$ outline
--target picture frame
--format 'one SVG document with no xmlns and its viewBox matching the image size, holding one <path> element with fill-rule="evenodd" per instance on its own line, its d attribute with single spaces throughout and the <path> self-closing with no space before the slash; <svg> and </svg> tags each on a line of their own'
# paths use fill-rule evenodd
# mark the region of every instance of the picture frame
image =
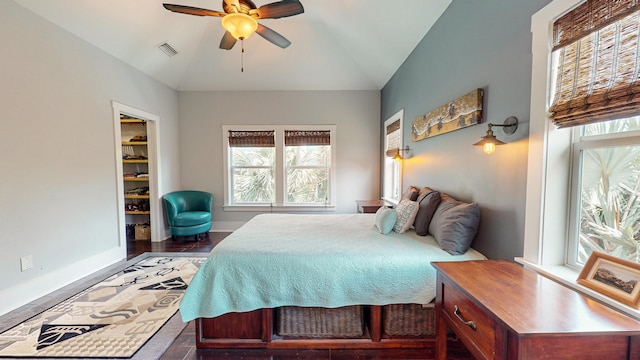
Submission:
<svg viewBox="0 0 640 360">
<path fill-rule="evenodd" d="M 640 264 L 619 258 L 606 254 L 594 251 L 590 256 L 578 277 L 577 282 L 608 297 L 635 308 L 640 308 Z"/>
</svg>

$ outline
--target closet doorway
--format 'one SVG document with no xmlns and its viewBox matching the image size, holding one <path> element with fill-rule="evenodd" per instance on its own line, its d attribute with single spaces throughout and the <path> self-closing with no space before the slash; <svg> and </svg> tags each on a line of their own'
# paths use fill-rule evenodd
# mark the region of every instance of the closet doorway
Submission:
<svg viewBox="0 0 640 360">
<path fill-rule="evenodd" d="M 127 239 L 139 241 L 163 241 L 163 217 L 161 211 L 159 189 L 159 176 L 160 172 L 158 155 L 160 146 L 159 141 L 159 116 L 113 101 L 112 103 L 115 139 L 116 181 L 119 233 L 119 245 L 126 253 Z"/>
</svg>

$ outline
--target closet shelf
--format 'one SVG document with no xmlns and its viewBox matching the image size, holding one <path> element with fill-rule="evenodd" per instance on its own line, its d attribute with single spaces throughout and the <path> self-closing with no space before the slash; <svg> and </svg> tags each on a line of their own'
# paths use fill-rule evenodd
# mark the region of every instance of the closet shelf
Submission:
<svg viewBox="0 0 640 360">
<path fill-rule="evenodd" d="M 145 141 L 123 141 L 122 144 L 124 146 L 147 146 L 147 142 Z"/>
<path fill-rule="evenodd" d="M 151 212 L 149 211 L 125 211 L 125 214 L 130 215 L 150 215 Z"/>
<path fill-rule="evenodd" d="M 152 198 L 149 192 L 150 183 L 147 130 L 146 121 L 141 119 L 126 117 L 121 116 L 120 123 L 120 140 L 122 147 L 122 165 L 123 189 L 125 202 L 124 207 L 126 234 L 128 240 L 151 240 L 150 226 L 155 226 L 151 220 L 151 206 Z"/>
<path fill-rule="evenodd" d="M 145 120 L 130 118 L 132 119 L 122 119 L 120 120 L 121 124 L 145 124 L 146 122 Z"/>
<path fill-rule="evenodd" d="M 124 198 L 127 199 L 150 199 L 150 196 L 148 195 L 125 195 Z"/>
</svg>

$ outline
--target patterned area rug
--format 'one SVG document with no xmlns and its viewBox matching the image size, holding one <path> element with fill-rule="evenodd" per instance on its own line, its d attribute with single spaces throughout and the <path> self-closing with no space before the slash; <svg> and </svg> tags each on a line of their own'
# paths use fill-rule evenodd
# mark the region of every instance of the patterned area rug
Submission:
<svg viewBox="0 0 640 360">
<path fill-rule="evenodd" d="M 201 264 L 207 258 L 201 257 L 181 257 L 177 256 L 149 257 L 131 265 L 100 282 L 78 293 L 54 306 L 0 334 L 0 357 L 45 358 L 131 358 L 177 311 L 184 291 Z"/>
</svg>

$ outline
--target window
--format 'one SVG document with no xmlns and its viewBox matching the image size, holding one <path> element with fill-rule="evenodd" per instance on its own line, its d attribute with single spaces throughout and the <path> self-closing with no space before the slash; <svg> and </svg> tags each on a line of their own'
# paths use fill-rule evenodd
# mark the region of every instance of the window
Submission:
<svg viewBox="0 0 640 360">
<path fill-rule="evenodd" d="M 270 209 L 301 210 L 306 208 L 335 207 L 333 192 L 335 173 L 335 152 L 334 148 L 335 126 L 223 126 L 225 169 L 225 207 L 235 207 L 247 210 L 260 210 L 268 206 Z"/>
<path fill-rule="evenodd" d="M 285 147 L 286 159 L 285 176 L 287 203 L 304 204 L 324 204 L 328 202 L 329 196 L 330 157 L 331 153 L 330 130 L 285 130 Z"/>
<path fill-rule="evenodd" d="M 384 146 L 382 154 L 383 162 L 383 185 L 382 198 L 390 202 L 397 204 L 400 200 L 402 188 L 402 162 L 394 159 L 386 155 L 387 151 L 403 148 L 403 129 L 402 125 L 403 119 L 403 110 L 399 111 L 384 122 Z"/>
<path fill-rule="evenodd" d="M 622 132 L 595 130 L 590 126 L 615 128 L 625 126 L 615 121 L 640 115 L 626 112 L 617 113 L 615 107 L 607 109 L 591 117 L 587 115 L 582 119 L 597 118 L 598 124 L 588 125 L 589 121 L 557 126 L 550 121 L 549 100 L 559 99 L 557 83 L 564 84 L 564 104 L 555 109 L 568 120 L 587 114 L 586 110 L 599 99 L 611 98 L 615 93 L 624 95 L 623 100 L 605 101 L 603 105 L 630 104 L 635 100 L 635 88 L 627 85 L 625 90 L 606 93 L 620 85 L 620 80 L 633 79 L 639 72 L 633 69 L 630 76 L 614 76 L 593 86 L 585 85 L 583 75 L 613 74 L 630 64 L 638 66 L 635 58 L 623 54 L 621 61 L 599 63 L 604 57 L 594 58 L 589 63 L 586 59 L 576 58 L 573 64 L 592 64 L 591 71 L 575 71 L 571 61 L 554 61 L 558 58 L 550 50 L 549 39 L 558 40 L 558 33 L 552 31 L 557 20 L 576 9 L 599 9 L 598 19 L 621 20 L 625 15 L 605 15 L 606 11 L 632 6 L 637 13 L 639 4 L 630 1 L 590 0 L 554 0 L 532 16 L 532 77 L 531 104 L 524 249 L 523 258 L 518 261 L 570 287 L 574 287 L 595 298 L 633 316 L 640 316 L 640 311 L 622 305 L 599 293 L 577 285 L 576 281 L 581 265 L 579 251 L 586 251 L 587 244 L 580 248 L 579 240 L 581 208 L 590 209 L 593 214 L 598 214 L 595 205 L 607 204 L 594 202 L 592 182 L 594 155 L 602 156 L 605 149 L 611 152 L 640 144 L 637 132 L 627 129 Z M 558 79 L 557 64 L 567 64 L 565 75 L 573 73 L 576 80 L 572 85 L 568 78 Z M 608 31 L 607 25 L 592 27 L 595 22 L 587 21 L 589 26 L 575 26 L 575 29 L 588 29 L 595 32 Z M 637 39 L 637 36 L 621 36 L 620 30 L 628 28 L 615 25 L 614 39 Z M 624 46 L 605 46 L 596 54 L 605 55 L 608 50 L 623 50 Z M 594 53 L 588 45 L 576 54 Z M 581 95 L 595 95 L 572 100 L 566 96 Z M 588 239 L 599 246 L 610 246 L 598 240 Z M 591 216 L 591 223 L 603 224 L 597 217 Z M 582 228 L 584 234 L 595 231 L 586 226 Z M 625 110 L 640 109 L 636 104 Z M 602 83 L 615 86 L 602 88 Z M 586 214 L 581 219 L 588 220 L 590 215 Z M 606 63 L 624 65 L 612 67 Z M 555 69 L 555 74 L 550 76 L 550 69 Z M 579 16 L 575 19 L 591 19 Z M 566 86 L 574 86 L 575 92 Z M 607 231 L 601 231 L 603 238 Z M 589 40 L 583 44 L 594 43 Z M 576 104 L 575 110 L 569 109 Z"/>
<path fill-rule="evenodd" d="M 640 100 L 636 99 L 636 84 L 640 67 L 638 59 L 640 7 L 632 2 L 615 0 L 587 0 L 554 21 L 552 44 L 552 100 L 549 110 L 549 116 L 557 127 L 578 127 L 573 132 L 571 167 L 570 227 L 568 240 L 567 263 L 582 267 L 593 251 L 597 251 L 635 261 L 639 258 L 634 232 L 638 222 L 636 218 L 638 171 L 638 141 L 629 137 L 629 132 L 638 130 L 638 120 L 635 116 L 640 114 Z"/>
<path fill-rule="evenodd" d="M 275 202 L 275 171 L 275 134 L 274 130 L 262 131 L 237 131 L 229 130 L 228 135 L 228 141 L 230 153 L 229 160 L 229 167 L 231 203 L 236 204 L 269 204 Z"/>
<path fill-rule="evenodd" d="M 574 130 L 575 140 L 572 147 L 572 185 L 570 229 L 568 259 L 569 264 L 582 267 L 593 250 L 640 263 L 640 117 L 633 117 L 582 126 Z"/>
</svg>

